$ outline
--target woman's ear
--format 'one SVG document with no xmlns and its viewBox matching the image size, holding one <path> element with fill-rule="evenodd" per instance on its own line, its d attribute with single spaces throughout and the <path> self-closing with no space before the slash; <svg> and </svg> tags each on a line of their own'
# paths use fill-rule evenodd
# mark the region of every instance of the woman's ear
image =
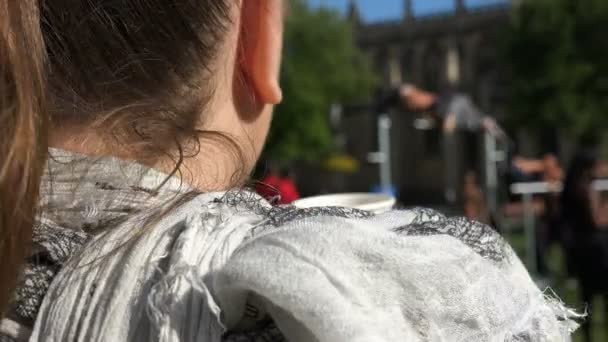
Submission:
<svg viewBox="0 0 608 342">
<path fill-rule="evenodd" d="M 279 84 L 280 69 L 282 53 L 283 27 L 284 16 L 282 0 L 242 0 L 241 13 L 241 22 L 238 53 L 238 70 L 243 75 L 251 90 L 255 92 L 256 100 L 261 104 L 268 104 L 272 105 L 280 103 L 282 99 L 282 91 Z"/>
</svg>

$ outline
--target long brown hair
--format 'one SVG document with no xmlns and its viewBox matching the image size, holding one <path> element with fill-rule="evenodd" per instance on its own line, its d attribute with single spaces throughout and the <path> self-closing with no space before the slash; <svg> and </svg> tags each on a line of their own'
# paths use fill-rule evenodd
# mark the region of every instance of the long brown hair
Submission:
<svg viewBox="0 0 608 342">
<path fill-rule="evenodd" d="M 42 37 L 40 30 L 37 0 L 2 0 L 0 4 L 0 310 L 6 304 L 9 294 L 15 283 L 15 278 L 27 250 L 36 205 L 41 174 L 47 150 L 45 107 L 44 74 L 43 70 L 44 52 Z"/>
<path fill-rule="evenodd" d="M 36 208 L 40 180 L 47 154 L 47 132 L 50 127 L 94 125 L 109 138 L 137 150 L 138 155 L 168 155 L 180 160 L 189 154 L 195 154 L 202 135 L 195 128 L 212 93 L 212 65 L 229 24 L 231 0 L 181 0 L 169 1 L 147 0 L 0 0 L 0 311 L 5 303 L 27 249 Z M 208 134 L 208 139 L 218 139 L 218 134 Z M 187 152 L 192 145 L 196 151 Z"/>
</svg>

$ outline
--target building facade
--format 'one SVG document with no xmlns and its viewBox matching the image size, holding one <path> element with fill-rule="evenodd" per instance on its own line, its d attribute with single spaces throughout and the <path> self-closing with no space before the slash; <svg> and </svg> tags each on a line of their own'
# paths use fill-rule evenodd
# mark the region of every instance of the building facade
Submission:
<svg viewBox="0 0 608 342">
<path fill-rule="evenodd" d="M 409 82 L 417 84 L 434 91 L 441 91 L 451 88 L 457 88 L 473 96 L 482 107 L 495 110 L 503 105 L 504 81 L 499 60 L 500 38 L 510 19 L 511 4 L 507 2 L 470 9 L 466 8 L 463 0 L 455 0 L 455 11 L 422 16 L 413 16 L 412 0 L 403 0 L 405 10 L 401 20 L 367 24 L 361 21 L 355 1 L 351 1 L 348 14 L 355 27 L 357 44 L 368 54 L 384 81 L 390 84 Z"/>
</svg>

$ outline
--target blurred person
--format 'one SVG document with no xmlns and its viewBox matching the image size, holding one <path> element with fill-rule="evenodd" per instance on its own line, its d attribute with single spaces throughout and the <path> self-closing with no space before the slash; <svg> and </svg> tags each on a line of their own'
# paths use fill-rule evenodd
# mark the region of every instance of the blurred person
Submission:
<svg viewBox="0 0 608 342">
<path fill-rule="evenodd" d="M 282 176 L 282 180 L 280 185 L 279 190 L 281 194 L 281 204 L 291 204 L 299 199 L 300 199 L 300 193 L 297 187 L 295 175 L 291 169 L 288 168 L 284 170 Z"/>
<path fill-rule="evenodd" d="M 257 184 L 256 189 L 257 193 L 270 202 L 276 204 L 284 205 L 292 203 L 300 198 L 299 192 L 293 176 L 288 168 L 281 169 L 278 165 L 271 165 L 268 174 Z"/>
<path fill-rule="evenodd" d="M 270 202 L 273 203 L 280 201 L 280 191 L 279 189 L 281 180 L 280 167 L 276 163 L 270 162 L 267 173 L 263 177 L 261 181 L 256 186 L 256 192 L 264 198 Z"/>
<path fill-rule="evenodd" d="M 539 181 L 544 181 L 550 183 L 560 183 L 563 179 L 563 171 L 555 154 L 551 153 L 545 153 L 542 159 L 531 159 L 516 155 L 512 158 L 511 163 L 512 170 L 511 171 L 514 175 L 514 179 L 518 181 L 534 180 Z"/>
<path fill-rule="evenodd" d="M 0 151 L 0 258 L 4 299 L 21 261 L 26 261 L 11 303 L 0 324 L 0 341 L 321 341 L 421 341 L 429 339 L 566 341 L 576 326 L 572 319 L 577 315 L 544 294 L 535 285 L 515 253 L 497 233 L 481 224 L 445 216 L 424 208 L 378 214 L 346 208 L 323 207 L 304 209 L 273 205 L 243 187 L 262 150 L 274 106 L 283 98 L 279 83 L 284 9 L 282 0 L 70 1 L 0 0 Z"/>
<path fill-rule="evenodd" d="M 536 261 L 538 274 L 546 278 L 551 276 L 546 257 L 550 249 L 552 243 L 559 241 L 559 226 L 561 210 L 559 187 L 563 179 L 563 171 L 555 154 L 546 152 L 541 159 L 527 158 L 517 154 L 510 156 L 509 169 L 506 177 L 510 203 L 505 208 L 505 213 L 509 216 L 522 217 L 525 209 L 521 201 L 521 195 L 511 193 L 510 189 L 514 183 L 547 182 L 551 191 L 544 194 L 537 194 L 533 196 L 533 209 L 539 223 L 536 230 Z"/>
<path fill-rule="evenodd" d="M 598 166 L 596 172 L 596 177 L 599 178 L 608 178 L 608 161 L 602 160 L 600 161 L 598 161 Z"/>
<path fill-rule="evenodd" d="M 601 294 L 607 298 L 608 290 L 608 203 L 602 201 L 598 192 L 593 190 L 592 185 L 599 165 L 596 154 L 591 151 L 585 150 L 577 153 L 572 161 L 567 173 L 561 200 L 562 222 L 562 241 L 566 253 L 568 269 L 579 281 L 583 299 L 588 305 L 592 305 L 594 295 Z M 591 318 L 582 325 L 586 341 L 591 341 Z M 590 310 L 592 316 L 594 311 Z"/>
<path fill-rule="evenodd" d="M 479 146 L 481 146 L 481 133 L 488 133 L 500 140 L 507 139 L 506 135 L 494 119 L 481 111 L 466 94 L 458 93 L 449 93 L 438 95 L 418 88 L 410 84 L 404 84 L 396 90 L 401 100 L 408 109 L 418 112 L 426 112 L 430 114 L 430 119 L 441 122 L 443 135 L 443 154 L 446 165 L 452 166 L 461 164 L 459 159 L 463 156 L 458 153 L 457 134 L 463 138 L 464 166 L 464 172 L 479 170 L 481 166 L 479 160 Z M 459 194 L 463 189 L 464 178 L 463 174 L 453 167 L 445 167 L 445 198 L 450 203 L 454 203 L 459 199 Z"/>
<path fill-rule="evenodd" d="M 404 105 L 408 109 L 417 112 L 426 112 L 431 115 L 433 119 L 437 119 L 441 121 L 444 133 L 453 133 L 457 130 L 478 132 L 479 131 L 486 131 L 494 134 L 497 136 L 504 136 L 504 132 L 493 118 L 483 113 L 472 101 L 468 95 L 460 93 L 448 93 L 440 95 L 421 89 L 411 84 L 405 84 L 393 90 L 393 97 L 397 97 Z M 389 97 L 386 101 L 397 102 Z"/>
<path fill-rule="evenodd" d="M 551 153 L 546 153 L 543 159 L 544 168 L 543 177 L 543 181 L 550 183 L 557 183 L 563 181 L 564 173 L 559 161 L 556 155 Z"/>
<path fill-rule="evenodd" d="M 554 190 L 547 193 L 542 196 L 544 207 L 544 212 L 540 219 L 540 223 L 536 231 L 537 261 L 539 274 L 546 277 L 552 276 L 548 263 L 548 255 L 552 244 L 559 244 L 559 228 L 561 220 L 561 196 L 559 190 L 559 186 L 564 180 L 564 173 L 559 161 L 555 154 L 551 153 L 546 153 L 542 160 L 543 167 L 541 179 L 548 184 L 550 188 Z"/>
<path fill-rule="evenodd" d="M 463 195 L 464 199 L 464 209 L 465 215 L 468 219 L 473 220 L 487 224 L 492 224 L 491 216 L 487 207 L 483 193 L 479 185 L 476 173 L 473 171 L 468 171 L 465 175 Z"/>
</svg>

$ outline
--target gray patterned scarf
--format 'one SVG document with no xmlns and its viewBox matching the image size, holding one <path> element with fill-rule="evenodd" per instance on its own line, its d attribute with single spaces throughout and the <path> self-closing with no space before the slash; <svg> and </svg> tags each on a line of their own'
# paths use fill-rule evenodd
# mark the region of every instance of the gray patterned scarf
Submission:
<svg viewBox="0 0 608 342">
<path fill-rule="evenodd" d="M 24 270 L 11 308 L 5 319 L 0 322 L 0 342 L 19 342 L 28 340 L 42 302 L 55 276 L 71 258 L 76 257 L 86 243 L 96 236 L 137 214 L 154 211 L 166 204 L 193 191 L 189 186 L 178 179 L 138 164 L 113 158 L 95 158 L 52 148 L 41 188 L 40 212 L 33 229 L 33 248 Z M 304 211 L 275 207 L 270 210 L 259 203 L 260 199 L 248 192 L 233 192 L 219 199 L 235 207 L 240 206 L 266 216 L 271 224 L 275 226 L 304 217 L 328 214 L 340 217 L 363 217 L 370 214 L 353 210 L 337 208 L 315 209 Z M 261 328 L 251 332 L 226 335 L 226 341 L 283 341 L 283 337 L 273 323 L 262 316 L 258 324 Z M 254 314 L 257 309 L 249 307 Z"/>
<path fill-rule="evenodd" d="M 0 341 L 8 335 L 17 340 L 24 341 L 28 338 L 43 299 L 52 281 L 68 260 L 78 254 L 82 246 L 94 236 L 116 225 L 131 215 L 153 209 L 174 198 L 191 190 L 187 185 L 158 171 L 136 164 L 112 158 L 93 158 L 52 148 L 41 186 L 40 213 L 33 229 L 33 247 L 22 276 L 11 310 L 0 326 Z"/>
<path fill-rule="evenodd" d="M 289 238 L 295 233 L 294 245 L 313 238 L 313 244 L 300 244 L 302 251 L 332 253 L 335 246 L 344 258 L 322 258 L 318 261 L 327 265 L 344 262 L 352 267 L 334 266 L 335 275 L 353 280 L 343 284 L 370 297 L 360 299 L 369 304 L 387 302 L 374 308 L 383 316 L 399 300 L 402 304 L 399 313 L 361 328 L 356 320 L 378 319 L 378 316 L 357 315 L 358 307 L 353 307 L 353 313 L 339 311 L 320 325 L 310 323 L 309 327 L 334 333 L 337 327 L 388 335 L 398 330 L 431 339 L 444 330 L 469 336 L 502 336 L 504 341 L 563 341 L 577 325 L 570 319 L 577 316 L 555 300 L 545 296 L 534 285 L 512 250 L 496 232 L 481 224 L 461 219 L 451 219 L 428 209 L 413 209 L 375 217 L 369 213 L 350 209 L 322 207 L 303 210 L 292 207 L 273 207 L 253 194 L 241 191 L 208 196 L 208 203 L 187 214 L 196 217 L 196 222 L 187 223 L 194 234 L 224 234 L 218 226 L 207 229 L 204 220 L 249 226 L 236 229 L 245 234 L 240 244 L 246 247 L 253 240 L 260 247 L 247 258 L 247 249 L 234 246 L 228 249 L 240 251 L 236 256 L 222 255 L 222 272 L 229 278 L 250 277 L 255 267 L 240 267 L 274 244 L 277 238 Z M 68 262 L 78 261 L 83 246 L 130 219 L 143 213 L 153 212 L 193 191 L 178 179 L 137 164 L 110 158 L 94 159 L 53 149 L 41 191 L 41 212 L 34 228 L 34 246 L 9 316 L 0 323 L 0 342 L 27 341 L 35 323 L 37 336 L 53 339 L 52 333 L 62 335 L 80 322 L 59 322 L 50 318 L 63 315 L 64 307 L 45 301 L 46 317 L 41 318 L 40 307 L 49 289 L 58 294 L 57 277 L 70 281 Z M 256 301 L 247 302 L 240 323 L 220 335 L 223 342 L 281 342 L 286 340 L 278 326 L 293 327 L 293 321 L 276 322 L 275 317 L 284 319 L 290 315 L 271 315 Z M 284 285 L 295 287 L 287 298 L 304 295 L 296 290 L 299 284 L 285 281 L 285 277 L 305 281 L 307 276 L 299 273 L 287 276 L 291 263 L 263 274 L 264 264 L 255 274 L 251 286 L 270 286 L 269 295 L 280 295 Z M 223 317 L 229 322 L 234 295 L 229 283 L 214 289 L 216 300 L 222 305 Z M 291 307 L 302 311 L 302 319 L 318 319 L 318 310 L 324 311 L 323 303 L 307 303 L 304 296 L 303 307 Z M 224 208 L 230 219 L 206 210 L 215 206 Z M 393 282 L 393 286 L 376 284 L 381 275 Z M 172 323 L 190 326 L 191 322 L 178 319 Z M 327 298 L 328 302 L 353 299 L 338 297 Z M 163 338 L 162 341 L 190 341 L 190 339 Z M 96 308 L 78 308 L 92 314 Z M 323 296 L 313 287 L 304 289 Z M 444 274 L 452 274 L 455 279 L 444 279 Z M 90 291 L 96 292 L 94 284 L 89 283 Z M 223 255 L 223 248 L 213 247 Z M 472 285 L 482 287 L 472 292 Z M 324 250 L 317 246 L 329 243 Z M 463 314 L 470 315 L 468 320 L 461 318 Z M 77 293 L 63 294 L 73 298 Z M 361 236 L 348 236 L 357 231 Z M 345 315 L 346 321 L 335 320 Z M 378 328 L 387 323 L 387 329 Z M 111 318 L 98 317 L 103 321 Z"/>
</svg>

